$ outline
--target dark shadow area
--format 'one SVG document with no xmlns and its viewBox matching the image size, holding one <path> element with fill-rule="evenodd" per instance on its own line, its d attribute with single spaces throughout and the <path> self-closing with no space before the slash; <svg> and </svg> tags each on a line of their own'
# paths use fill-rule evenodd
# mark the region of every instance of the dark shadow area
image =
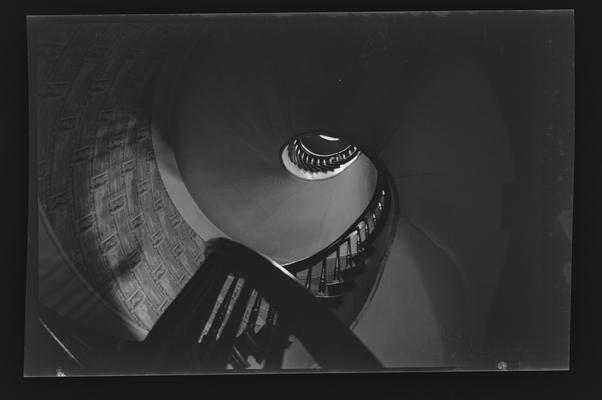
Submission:
<svg viewBox="0 0 602 400">
<path fill-rule="evenodd" d="M 495 89 L 506 123 L 509 128 L 514 170 L 513 182 L 505 188 L 504 226 L 511 231 L 510 243 L 494 306 L 490 318 L 488 350 L 491 361 L 504 360 L 510 368 L 568 368 L 569 341 L 573 183 L 574 121 L 574 22 L 570 14 L 517 16 L 512 30 L 499 20 L 496 27 L 512 46 L 506 46 L 503 55 L 488 48 L 482 50 L 482 62 L 490 71 L 490 79 Z"/>
</svg>

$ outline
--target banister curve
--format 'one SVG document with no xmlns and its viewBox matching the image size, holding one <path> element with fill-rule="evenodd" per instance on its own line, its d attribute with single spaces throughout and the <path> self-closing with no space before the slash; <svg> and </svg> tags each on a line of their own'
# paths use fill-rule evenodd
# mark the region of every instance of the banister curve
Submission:
<svg viewBox="0 0 602 400">
<path fill-rule="evenodd" d="M 289 333 L 298 338 L 322 369 L 331 370 L 378 370 L 383 368 L 371 351 L 355 335 L 351 330 L 331 313 L 293 277 L 275 263 L 249 248 L 241 244 L 225 238 L 215 238 L 208 241 L 205 252 L 206 257 L 203 265 L 165 312 L 145 341 L 147 345 L 163 347 L 164 351 L 173 352 L 164 346 L 171 339 L 172 346 L 179 348 L 196 345 L 189 340 L 196 338 L 186 325 L 181 327 L 187 336 L 173 336 L 174 324 L 187 320 L 196 325 L 195 306 L 191 310 L 190 305 L 199 303 L 197 288 L 215 273 L 225 276 L 230 273 L 239 276 L 272 305 L 285 320 Z M 186 337 L 186 343 L 182 343 L 178 338 Z"/>
<path fill-rule="evenodd" d="M 338 154 L 346 151 L 353 146 L 350 143 L 348 146 L 341 150 L 328 154 L 318 154 L 308 149 L 304 143 L 300 139 L 299 143 L 302 147 L 305 152 L 314 156 L 316 156 L 320 158 L 326 158 L 332 156 L 334 156 Z"/>
<path fill-rule="evenodd" d="M 307 258 L 282 265 L 282 267 L 293 273 L 299 272 L 306 269 L 310 266 L 314 265 L 321 260 L 336 251 L 336 250 L 349 236 L 357 227 L 365 217 L 375 206 L 378 202 L 383 190 L 385 190 L 386 182 L 386 173 L 382 166 L 377 168 L 378 174 L 374 193 L 369 203 L 352 224 L 336 239 L 323 249 Z"/>
</svg>

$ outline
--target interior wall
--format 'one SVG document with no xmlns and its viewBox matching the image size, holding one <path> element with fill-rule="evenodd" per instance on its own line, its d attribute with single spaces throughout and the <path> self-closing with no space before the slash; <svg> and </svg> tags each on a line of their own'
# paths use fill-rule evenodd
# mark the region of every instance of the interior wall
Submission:
<svg viewBox="0 0 602 400">
<path fill-rule="evenodd" d="M 507 249 L 508 235 L 502 226 L 502 187 L 511 178 L 512 168 L 507 131 L 485 73 L 470 53 L 448 42 L 447 47 L 423 81 L 424 85 L 409 106 L 400 111 L 403 122 L 380 154 L 395 181 L 401 213 L 405 218 L 400 224 L 379 289 L 357 331 L 360 336 L 376 346 L 389 366 L 453 365 L 467 365 L 477 360 L 492 300 Z M 389 332 L 386 339 L 377 330 L 371 331 L 368 326 L 378 323 L 375 317 L 387 325 L 382 332 Z"/>
<path fill-rule="evenodd" d="M 509 368 L 556 369 L 567 369 L 569 365 L 572 248 L 573 188 L 573 173 L 575 130 L 574 82 L 575 74 L 573 13 L 568 12 L 518 14 L 514 26 L 505 26 L 498 21 L 498 30 L 506 36 L 508 45 L 503 48 L 491 48 L 481 51 L 483 61 L 490 73 L 491 81 L 500 99 L 500 105 L 509 129 L 514 168 L 512 182 L 505 188 L 504 225 L 511 234 L 508 252 L 489 318 L 486 346 L 491 360 L 503 360 Z"/>
<path fill-rule="evenodd" d="M 271 63 L 263 57 L 268 51 L 260 45 L 253 49 L 222 39 L 224 47 L 201 39 L 186 60 L 175 89 L 174 112 L 169 138 L 180 175 L 193 200 L 213 224 L 230 237 L 281 263 L 289 263 L 312 255 L 331 243 L 352 224 L 365 208 L 372 197 L 376 183 L 376 169 L 365 156 L 361 156 L 345 171 L 329 179 L 318 181 L 306 181 L 292 176 L 281 163 L 280 151 L 291 137 L 299 133 L 291 130 L 282 100 L 278 95 L 278 80 L 270 74 Z"/>
<path fill-rule="evenodd" d="M 171 42 L 191 31 L 187 27 L 180 25 L 121 23 L 97 23 L 93 19 L 85 21 L 46 20 L 30 24 L 29 35 L 30 56 L 31 124 L 37 143 L 37 182 L 40 211 L 48 220 L 48 225 L 70 262 L 87 284 L 107 302 L 115 313 L 125 316 L 142 330 L 149 330 L 201 263 L 203 256 L 203 241 L 182 218 L 172 203 L 159 174 L 151 142 L 149 88 Z M 40 288 L 40 292 L 51 290 L 62 291 L 62 287 Z"/>
<path fill-rule="evenodd" d="M 143 340 L 148 332 L 131 321 L 127 314 L 116 313 L 114 309 L 87 284 L 85 277 L 80 276 L 75 268 L 69 265 L 70 260 L 65 255 L 60 245 L 52 237 L 52 233 L 49 229 L 43 215 L 39 215 L 38 225 L 38 272 L 39 302 L 64 317 L 86 325 L 106 334 L 131 340 Z"/>
<path fill-rule="evenodd" d="M 568 368 L 571 258 L 572 185 L 574 98 L 573 22 L 571 13 L 522 13 L 512 16 L 513 25 L 499 13 L 480 20 L 456 19 L 456 28 L 448 32 L 473 53 L 457 48 L 428 48 L 448 55 L 431 64 L 416 94 L 403 110 L 400 128 L 380 154 L 395 177 L 402 212 L 410 224 L 434 245 L 447 258 L 420 263 L 404 251 L 401 243 L 395 244 L 373 303 L 373 320 L 369 313 L 356 332 L 368 341 L 389 365 L 411 366 L 427 360 L 477 368 L 495 369 L 501 360 L 510 368 Z M 415 282 L 427 293 L 421 298 L 417 289 L 411 299 L 404 296 L 409 268 L 416 268 Z M 400 321 L 396 336 L 380 335 L 369 327 L 394 319 Z M 457 279 L 440 280 L 447 289 L 443 291 L 430 271 L 445 270 L 445 265 L 458 272 Z M 409 302 L 420 311 L 403 322 L 403 304 Z M 406 234 L 406 245 L 418 253 L 421 247 Z M 425 356 L 406 350 L 411 343 L 418 343 Z M 463 340 L 444 343 L 458 331 Z M 399 305 L 401 313 L 392 315 L 393 304 Z M 434 249 L 422 255 L 435 254 Z"/>
<path fill-rule="evenodd" d="M 445 254 L 407 220 L 402 220 L 399 224 L 377 289 L 371 301 L 366 307 L 358 324 L 352 329 L 386 367 L 399 368 L 456 366 L 466 362 L 461 342 L 467 331 L 464 319 L 466 303 L 464 297 L 464 292 L 455 266 Z"/>
</svg>

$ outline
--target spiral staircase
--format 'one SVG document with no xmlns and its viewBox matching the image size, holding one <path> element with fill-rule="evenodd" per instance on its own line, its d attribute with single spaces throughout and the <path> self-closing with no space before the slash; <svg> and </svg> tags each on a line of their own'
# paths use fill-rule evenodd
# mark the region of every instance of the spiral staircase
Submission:
<svg viewBox="0 0 602 400">
<path fill-rule="evenodd" d="M 126 374 L 303 369 L 334 370 L 396 368 L 494 368 L 502 358 L 511 366 L 531 360 L 537 369 L 566 338 L 560 333 L 543 345 L 551 326 L 568 326 L 566 274 L 570 269 L 570 251 L 553 261 L 543 251 L 568 246 L 564 229 L 556 229 L 558 213 L 572 208 L 568 198 L 546 208 L 539 207 L 540 199 L 551 198 L 571 185 L 570 106 L 545 93 L 571 92 L 569 30 L 557 30 L 540 15 L 525 15 L 510 31 L 504 14 L 461 18 L 390 13 L 348 15 L 340 19 L 330 15 L 252 16 L 100 17 L 28 19 L 31 157 L 35 163 L 39 255 L 28 271 L 28 304 L 25 359 L 32 375 Z M 538 151 L 551 132 L 562 132 L 563 155 L 558 166 Z M 559 174 L 541 179 L 545 165 Z M 532 49 L 546 49 L 533 58 Z"/>
<path fill-rule="evenodd" d="M 328 370 L 375 370 L 383 367 L 365 346 L 348 328 L 358 317 L 377 281 L 378 273 L 390 242 L 395 215 L 394 192 L 385 171 L 381 169 L 371 200 L 355 221 L 334 241 L 318 252 L 301 260 L 281 266 L 246 247 L 229 239 L 212 239 L 206 243 L 203 261 L 192 277 L 158 319 L 142 342 L 131 341 L 100 333 L 81 323 L 74 322 L 41 303 L 39 313 L 40 335 L 45 338 L 47 362 L 62 375 L 207 373 L 228 370 L 277 370 L 282 368 L 284 352 L 295 341 L 300 342 L 313 358 L 313 368 Z M 296 168 L 315 174 L 332 174 L 327 179 L 339 173 L 337 168 L 358 157 L 358 148 L 346 146 L 339 154 L 325 156 L 302 154 L 285 146 L 283 153 Z M 298 138 L 292 138 L 291 145 L 298 145 Z M 48 286 L 43 277 L 41 286 Z"/>
<path fill-rule="evenodd" d="M 34 332 L 43 371 L 65 375 L 185 373 L 256 369 L 282 369 L 284 352 L 294 343 L 300 344 L 311 355 L 312 367 L 327 370 L 373 370 L 383 367 L 348 327 L 356 322 L 375 288 L 393 231 L 396 210 L 394 190 L 384 166 L 377 167 L 377 180 L 366 207 L 336 239 L 308 257 L 280 265 L 245 246 L 226 238 L 201 241 L 172 203 L 156 163 L 145 100 L 168 40 L 159 45 L 148 38 L 163 35 L 163 30 L 133 25 L 63 25 L 33 32 L 36 51 L 31 76 L 35 94 L 31 109 L 38 142 L 38 194 L 41 231 L 69 267 L 67 274 L 64 267 L 44 265 L 39 272 L 39 295 Z M 347 143 L 334 152 L 316 151 L 316 143 L 323 141 L 317 131 L 293 137 L 281 149 L 282 169 L 305 181 L 334 179 L 353 164 L 361 154 L 359 147 Z M 97 327 L 119 325 L 118 314 L 139 340 Z M 161 261 L 138 281 L 129 279 L 133 273 L 138 277 L 141 263 L 153 264 L 153 257 Z M 152 287 L 166 299 L 153 299 Z M 127 41 L 137 37 L 146 47 Z M 148 285 L 135 290 L 132 281 Z M 110 59 L 125 63 L 122 67 Z"/>
</svg>

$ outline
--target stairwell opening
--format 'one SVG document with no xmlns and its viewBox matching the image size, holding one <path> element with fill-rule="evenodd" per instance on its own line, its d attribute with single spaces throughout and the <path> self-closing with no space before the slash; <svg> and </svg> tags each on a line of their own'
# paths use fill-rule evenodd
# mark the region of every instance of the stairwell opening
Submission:
<svg viewBox="0 0 602 400">
<path fill-rule="evenodd" d="M 350 143 L 330 133 L 324 132 L 313 132 L 294 137 L 284 144 L 280 151 L 280 159 L 283 166 L 290 174 L 298 178 L 309 181 L 329 179 L 341 173 L 355 162 L 361 153 L 357 147 Z"/>
</svg>

